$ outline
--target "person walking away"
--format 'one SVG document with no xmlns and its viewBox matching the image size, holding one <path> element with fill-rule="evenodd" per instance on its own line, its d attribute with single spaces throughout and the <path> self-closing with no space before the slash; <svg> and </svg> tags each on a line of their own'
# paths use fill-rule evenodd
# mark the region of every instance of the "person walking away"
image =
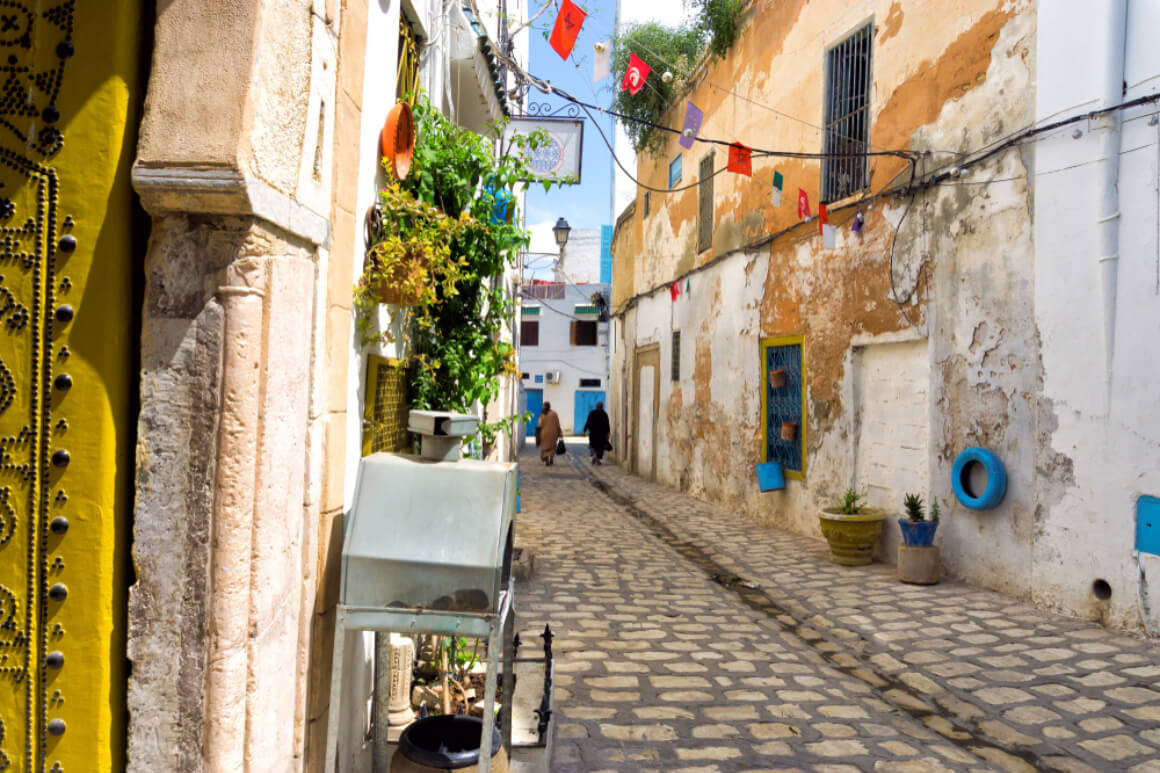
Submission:
<svg viewBox="0 0 1160 773">
<path fill-rule="evenodd" d="M 604 452 L 609 448 L 608 441 L 610 433 L 610 422 L 607 414 L 603 409 L 603 402 L 597 402 L 595 407 L 588 415 L 583 432 L 589 436 L 589 445 L 592 462 L 597 465 L 601 465 Z"/>
<path fill-rule="evenodd" d="M 537 434 L 539 438 L 540 458 L 547 465 L 553 465 L 557 443 L 562 437 L 562 430 L 558 415 L 551 408 L 550 402 L 544 402 L 537 426 Z"/>
</svg>

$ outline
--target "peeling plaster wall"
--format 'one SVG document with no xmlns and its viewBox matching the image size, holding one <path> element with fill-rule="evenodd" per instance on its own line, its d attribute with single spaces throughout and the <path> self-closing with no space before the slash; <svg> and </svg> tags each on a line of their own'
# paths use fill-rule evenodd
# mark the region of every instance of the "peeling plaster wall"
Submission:
<svg viewBox="0 0 1160 773">
<path fill-rule="evenodd" d="M 948 574 L 1118 627 L 1139 627 L 1132 515 L 1138 495 L 1160 491 L 1160 403 L 1154 396 L 1160 369 L 1151 353 L 1160 330 L 1158 133 L 1145 108 L 1125 116 L 1120 177 L 1120 270 L 1115 347 L 1110 382 L 1105 378 L 1098 258 L 1098 126 L 1079 125 L 1085 137 L 1073 141 L 1070 127 L 997 155 L 949 184 L 863 207 L 865 226 L 860 236 L 848 228 L 854 209 L 836 210 L 837 248 L 823 251 L 814 223 L 796 227 L 796 189 L 804 188 L 816 213 L 818 162 L 757 158 L 752 179 L 723 173 L 715 178 L 713 247 L 697 254 L 696 191 L 652 197 L 647 218 L 640 198 L 619 218 L 614 243 L 613 416 L 624 461 L 631 458 L 633 350 L 656 341 L 662 346 L 658 479 L 799 533 L 819 535 L 814 510 L 851 485 L 866 486 L 880 503 L 898 512 L 904 490 L 939 496 L 944 512 L 938 540 Z M 875 19 L 871 140 L 877 147 L 926 151 L 918 171 L 934 169 L 1036 122 L 1093 109 L 1103 49 L 1082 3 L 1063 13 L 1026 2 L 883 2 L 847 9 L 839 3 L 759 3 L 733 54 L 709 67 L 687 96 L 706 111 L 704 136 L 761 140 L 762 147 L 821 150 L 815 119 L 821 114 L 823 51 L 869 17 Z M 780 493 L 758 494 L 751 467 L 761 461 L 759 341 L 761 337 L 804 334 L 808 397 L 807 474 Z M 885 452 L 859 447 L 859 432 L 878 407 L 857 406 L 866 361 L 887 362 L 910 346 L 898 369 L 898 400 L 926 417 L 892 430 L 886 442 L 909 443 L 905 432 L 927 433 L 925 459 L 908 477 L 896 468 L 875 483 L 869 465 Z M 1001 505 L 983 512 L 964 508 L 953 497 L 950 473 L 955 457 L 968 446 L 990 447 L 1005 463 L 1009 485 Z M 1154 28 L 1156 10 L 1130 3 L 1126 99 L 1160 90 L 1160 57 L 1139 30 Z M 663 188 L 676 142 L 657 157 L 639 159 L 642 182 Z M 906 179 L 905 162 L 873 159 L 871 191 Z M 670 330 L 682 330 L 681 382 L 667 382 Z M 774 168 L 786 178 L 782 205 L 774 208 L 768 196 Z M 1097 603 L 1090 590 L 1094 579 L 1105 579 L 1113 588 L 1112 600 Z M 667 285 L 689 275 L 692 292 L 672 301 Z M 1145 609 L 1160 609 L 1160 587 L 1144 586 Z M 888 527 L 879 557 L 892 561 L 895 528 Z M 754 105 L 713 85 L 726 84 L 776 111 Z M 705 150 L 697 145 L 682 164 L 694 171 Z"/>
<path fill-rule="evenodd" d="M 1152 632 L 1160 632 L 1160 556 L 1134 553 L 1136 502 L 1140 495 L 1160 496 L 1160 364 L 1155 353 L 1160 334 L 1160 129 L 1147 121 L 1156 111 L 1154 104 L 1123 112 L 1118 167 L 1118 278 L 1114 309 L 1115 335 L 1110 353 L 1105 345 L 1101 270 L 1100 215 L 1101 140 L 1109 127 L 1098 121 L 1080 123 L 1081 137 L 1073 139 L 1071 126 L 1036 143 L 1035 242 L 1035 322 L 1042 340 L 1041 403 L 1037 418 L 1037 497 L 1032 577 L 1036 603 L 1080 614 L 1116 626 L 1138 624 L 1141 606 Z M 1065 2 L 1054 12 L 1039 12 L 1037 118 L 1088 111 L 1096 105 L 1109 60 L 1105 25 L 1085 25 L 1082 3 Z M 1147 33 L 1160 23 L 1160 10 L 1154 3 L 1128 3 L 1124 101 L 1160 92 L 1160 54 Z M 1095 579 L 1103 579 L 1111 586 L 1112 598 L 1100 602 L 1090 591 Z"/>
</svg>

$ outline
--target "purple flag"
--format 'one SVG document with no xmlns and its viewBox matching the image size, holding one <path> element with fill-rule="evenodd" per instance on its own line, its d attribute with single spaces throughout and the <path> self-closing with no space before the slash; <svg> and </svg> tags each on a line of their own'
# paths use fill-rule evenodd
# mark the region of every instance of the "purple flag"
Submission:
<svg viewBox="0 0 1160 773">
<path fill-rule="evenodd" d="M 690 101 L 687 104 L 687 109 L 681 134 L 679 144 L 686 149 L 691 149 L 693 145 L 694 140 L 698 134 L 703 121 L 703 112 Z"/>
</svg>

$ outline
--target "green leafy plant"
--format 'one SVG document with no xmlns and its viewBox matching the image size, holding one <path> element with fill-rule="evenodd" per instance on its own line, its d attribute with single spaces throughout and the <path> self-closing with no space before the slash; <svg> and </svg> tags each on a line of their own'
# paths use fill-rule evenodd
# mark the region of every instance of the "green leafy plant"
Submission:
<svg viewBox="0 0 1160 773">
<path fill-rule="evenodd" d="M 916 494 L 907 493 L 904 498 L 904 507 L 909 521 L 913 523 L 924 521 L 924 504 L 922 498 Z"/>
<path fill-rule="evenodd" d="M 938 497 L 933 497 L 930 508 L 931 520 L 932 521 L 937 523 L 940 519 L 941 510 L 940 507 L 940 503 Z"/>
<path fill-rule="evenodd" d="M 863 495 L 857 493 L 856 490 L 851 488 L 846 490 L 837 503 L 837 510 L 843 514 L 857 514 L 863 509 L 864 505 L 862 501 L 864 499 Z"/>
<path fill-rule="evenodd" d="M 503 281 L 506 270 L 515 266 L 520 252 L 528 249 L 530 234 L 521 228 L 512 190 L 532 177 L 527 155 L 547 142 L 546 132 L 514 136 L 504 154 L 496 154 L 496 142 L 503 127 L 491 126 L 489 137 L 480 136 L 449 121 L 421 94 L 413 106 L 416 135 L 412 172 L 406 180 L 389 185 L 379 194 L 384 223 L 373 236 L 364 269 L 355 291 L 355 313 L 363 345 L 402 336 L 408 369 L 408 398 L 412 408 L 472 412 L 476 406 L 487 406 L 498 393 L 502 375 L 518 376 L 515 347 L 504 335 L 505 328 L 513 324 L 515 304 Z M 377 319 L 382 287 L 395 281 L 400 297 L 412 303 L 398 316 L 393 330 L 380 331 Z M 519 416 L 488 422 L 486 417 L 480 428 L 484 455 L 500 430 L 510 434 Z M 544 179 L 545 190 L 568 179 Z"/>
<path fill-rule="evenodd" d="M 740 27 L 742 0 L 688 0 L 687 6 L 691 7 L 697 11 L 697 24 L 707 37 L 709 50 L 713 56 L 722 57 L 736 42 Z"/>
</svg>

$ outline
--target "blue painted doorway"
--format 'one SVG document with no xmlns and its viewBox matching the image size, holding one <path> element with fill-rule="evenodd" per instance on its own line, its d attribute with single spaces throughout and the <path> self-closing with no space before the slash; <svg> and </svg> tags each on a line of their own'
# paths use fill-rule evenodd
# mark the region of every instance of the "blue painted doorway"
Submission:
<svg viewBox="0 0 1160 773">
<path fill-rule="evenodd" d="M 605 391 L 576 391 L 575 395 L 573 421 L 574 425 L 573 434 L 579 435 L 582 431 L 590 411 L 595 408 L 597 402 L 605 402 Z"/>
<path fill-rule="evenodd" d="M 534 437 L 535 431 L 542 408 L 543 402 L 543 389 L 527 389 L 527 410 L 532 414 L 525 428 L 525 433 L 527 437 Z"/>
</svg>

